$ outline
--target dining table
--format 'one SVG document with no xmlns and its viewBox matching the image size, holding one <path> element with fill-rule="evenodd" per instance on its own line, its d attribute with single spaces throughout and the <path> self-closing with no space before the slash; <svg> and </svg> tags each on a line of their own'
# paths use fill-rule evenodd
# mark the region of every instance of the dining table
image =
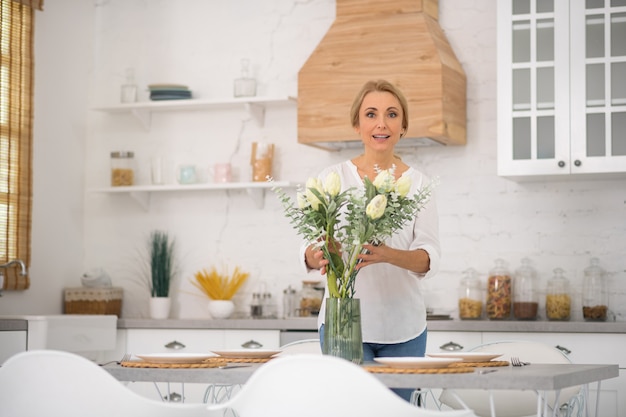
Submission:
<svg viewBox="0 0 626 417">
<path fill-rule="evenodd" d="M 361 366 L 369 372 L 389 388 L 432 389 L 436 388 L 459 389 L 512 390 L 535 390 L 538 394 L 537 415 L 547 415 L 547 403 L 543 401 L 549 391 L 559 392 L 565 388 L 582 385 L 585 396 L 585 415 L 599 417 L 601 381 L 619 376 L 618 364 L 535 364 L 517 367 L 509 365 L 490 368 L 486 367 L 478 367 L 469 372 L 457 373 L 378 372 L 379 363 L 366 363 Z M 156 368 L 123 366 L 113 362 L 102 367 L 118 380 L 129 382 L 154 382 L 244 384 L 248 379 L 264 363 L 234 363 L 224 368 L 219 367 L 199 368 L 176 368 L 160 367 Z M 588 407 L 589 385 L 597 384 L 596 408 L 592 415 Z M 554 415 L 558 415 L 558 408 L 553 405 Z"/>
</svg>

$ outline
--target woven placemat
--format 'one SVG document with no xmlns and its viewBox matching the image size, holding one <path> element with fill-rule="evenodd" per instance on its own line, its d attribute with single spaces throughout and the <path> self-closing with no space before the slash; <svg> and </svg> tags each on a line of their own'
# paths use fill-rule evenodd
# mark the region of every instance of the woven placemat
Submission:
<svg viewBox="0 0 626 417">
<path fill-rule="evenodd" d="M 449 365 L 449 367 L 493 367 L 508 366 L 510 362 L 506 361 L 487 361 L 483 362 L 456 362 Z"/>
<path fill-rule="evenodd" d="M 121 366 L 125 367 L 142 368 L 154 368 L 175 369 L 198 368 L 215 368 L 227 364 L 224 361 L 220 362 L 215 361 L 211 362 L 189 363 L 156 363 L 144 361 L 127 361 L 125 362 L 121 362 Z"/>
<path fill-rule="evenodd" d="M 469 373 L 474 371 L 474 368 L 466 367 L 459 367 L 451 368 L 453 367 L 439 368 L 395 368 L 383 366 L 363 366 L 363 368 L 369 372 L 374 373 L 387 373 L 410 374 L 444 374 Z"/>
</svg>

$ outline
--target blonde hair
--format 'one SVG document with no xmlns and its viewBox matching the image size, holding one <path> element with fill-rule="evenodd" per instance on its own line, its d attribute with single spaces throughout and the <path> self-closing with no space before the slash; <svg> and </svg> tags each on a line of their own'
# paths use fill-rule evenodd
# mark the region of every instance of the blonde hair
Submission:
<svg viewBox="0 0 626 417">
<path fill-rule="evenodd" d="M 400 90 L 388 81 L 384 80 L 372 80 L 365 83 L 355 98 L 350 111 L 350 116 L 352 127 L 358 127 L 360 120 L 359 110 L 366 95 L 372 92 L 388 92 L 398 99 L 402 112 L 402 127 L 403 131 L 402 136 L 408 131 L 408 104 L 406 99 Z"/>
</svg>

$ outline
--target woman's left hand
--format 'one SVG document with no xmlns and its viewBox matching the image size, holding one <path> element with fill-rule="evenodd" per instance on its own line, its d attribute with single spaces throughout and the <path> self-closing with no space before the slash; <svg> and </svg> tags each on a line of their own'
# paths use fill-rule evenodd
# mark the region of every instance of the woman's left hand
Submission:
<svg viewBox="0 0 626 417">
<path fill-rule="evenodd" d="M 356 267 L 357 270 L 369 265 L 377 263 L 388 262 L 389 251 L 392 250 L 382 242 L 380 245 L 364 244 L 363 247 L 368 252 L 358 255 L 359 262 Z"/>
</svg>

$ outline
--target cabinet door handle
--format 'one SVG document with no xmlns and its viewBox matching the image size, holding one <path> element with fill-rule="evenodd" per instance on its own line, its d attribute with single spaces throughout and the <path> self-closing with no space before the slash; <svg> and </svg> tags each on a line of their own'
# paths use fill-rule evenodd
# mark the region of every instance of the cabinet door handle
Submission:
<svg viewBox="0 0 626 417">
<path fill-rule="evenodd" d="M 565 166 L 565 162 L 561 160 L 561 161 L 558 162 L 558 166 L 562 168 Z"/>
<path fill-rule="evenodd" d="M 579 160 L 575 160 L 574 163 L 575 166 L 578 167 L 582 165 L 581 161 Z"/>
<path fill-rule="evenodd" d="M 254 340 L 249 340 L 241 345 L 243 348 L 256 349 L 262 348 L 263 346 L 262 344 Z"/>
<path fill-rule="evenodd" d="M 449 342 L 444 344 L 439 347 L 441 350 L 450 351 L 459 351 L 463 350 L 464 347 L 461 345 L 457 343 L 451 341 Z"/>
<path fill-rule="evenodd" d="M 567 355 L 571 354 L 571 350 L 570 350 L 565 347 L 558 345 L 556 345 L 555 348 L 561 351 L 565 354 Z"/>
<path fill-rule="evenodd" d="M 170 342 L 165 345 L 166 348 L 171 349 L 177 350 L 182 349 L 186 347 L 185 345 L 175 340 L 171 342 Z"/>
</svg>

